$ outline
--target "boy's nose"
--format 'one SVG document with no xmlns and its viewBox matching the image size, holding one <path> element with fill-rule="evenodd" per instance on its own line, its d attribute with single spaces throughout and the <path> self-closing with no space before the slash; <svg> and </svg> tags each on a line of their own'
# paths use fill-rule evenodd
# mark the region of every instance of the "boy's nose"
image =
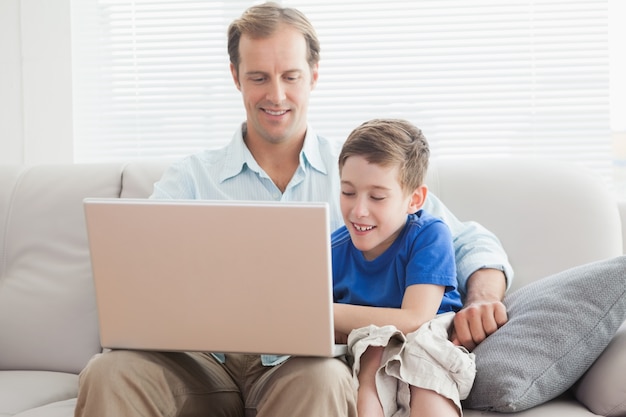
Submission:
<svg viewBox="0 0 626 417">
<path fill-rule="evenodd" d="M 366 200 L 365 202 L 363 198 L 358 198 L 355 203 L 354 207 L 353 208 L 353 213 L 354 213 L 356 217 L 364 217 L 368 215 L 368 210 Z"/>
</svg>

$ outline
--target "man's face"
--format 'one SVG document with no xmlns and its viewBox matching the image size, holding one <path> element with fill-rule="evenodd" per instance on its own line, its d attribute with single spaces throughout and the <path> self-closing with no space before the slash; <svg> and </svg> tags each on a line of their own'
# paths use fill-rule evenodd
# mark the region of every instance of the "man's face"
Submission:
<svg viewBox="0 0 626 417">
<path fill-rule="evenodd" d="M 312 70 L 307 61 L 307 46 L 303 35 L 288 25 L 283 25 L 269 38 L 255 39 L 242 35 L 239 44 L 240 63 L 238 71 L 231 64 L 231 72 L 237 88 L 241 91 L 247 115 L 247 141 L 263 140 L 275 144 L 295 140 L 302 140 L 306 131 L 308 103 L 310 94 L 316 83 L 318 75 L 317 66 Z"/>
</svg>

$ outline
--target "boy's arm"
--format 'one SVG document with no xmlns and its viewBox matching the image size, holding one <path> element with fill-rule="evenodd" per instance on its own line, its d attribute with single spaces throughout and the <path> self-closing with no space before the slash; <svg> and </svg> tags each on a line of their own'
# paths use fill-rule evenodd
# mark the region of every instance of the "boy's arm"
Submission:
<svg viewBox="0 0 626 417">
<path fill-rule="evenodd" d="M 334 318 L 335 330 L 342 334 L 349 334 L 352 330 L 368 326 L 372 324 L 378 326 L 393 325 L 405 335 L 416 330 L 424 323 L 434 318 L 441 303 L 445 287 L 431 284 L 415 284 L 408 287 L 405 292 L 401 308 L 389 308 L 342 304 L 334 304 Z"/>
</svg>

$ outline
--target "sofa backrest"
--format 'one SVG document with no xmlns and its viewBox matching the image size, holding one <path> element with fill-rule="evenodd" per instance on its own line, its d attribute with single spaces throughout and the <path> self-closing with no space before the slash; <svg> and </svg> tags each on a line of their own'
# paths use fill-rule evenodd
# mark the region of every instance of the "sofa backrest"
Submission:
<svg viewBox="0 0 626 417">
<path fill-rule="evenodd" d="M 16 369 L 79 372 L 92 355 L 100 351 L 97 317 L 82 200 L 87 197 L 146 198 L 171 161 L 132 162 L 124 166 L 113 164 L 79 165 L 45 165 L 30 167 L 0 166 L 0 370 Z M 509 256 L 516 273 L 513 289 L 532 281 L 574 266 L 623 254 L 621 223 L 616 203 L 599 178 L 578 166 L 539 160 L 505 158 L 501 159 L 433 159 L 427 180 L 430 189 L 462 220 L 476 220 L 494 232 L 500 239 Z"/>
<path fill-rule="evenodd" d="M 100 351 L 96 306 L 94 297 L 82 202 L 85 197 L 119 197 L 121 189 L 121 165 L 44 165 L 31 167 L 0 166 L 0 370 L 35 370 L 79 372 L 91 356 Z"/>
<path fill-rule="evenodd" d="M 497 235 L 506 251 L 515 273 L 512 290 L 533 281 L 577 265 L 621 255 L 623 251 L 621 223 L 616 201 L 601 179 L 590 171 L 575 164 L 538 159 L 522 158 L 478 158 L 474 159 L 440 158 L 433 161 L 427 180 L 430 190 L 436 194 L 461 221 L 475 220 Z"/>
<path fill-rule="evenodd" d="M 164 172 L 171 164 L 173 160 L 159 160 L 155 161 L 130 162 L 124 168 L 122 179 L 122 189 L 121 198 L 148 198 L 152 193 L 154 183 L 158 181 Z"/>
</svg>

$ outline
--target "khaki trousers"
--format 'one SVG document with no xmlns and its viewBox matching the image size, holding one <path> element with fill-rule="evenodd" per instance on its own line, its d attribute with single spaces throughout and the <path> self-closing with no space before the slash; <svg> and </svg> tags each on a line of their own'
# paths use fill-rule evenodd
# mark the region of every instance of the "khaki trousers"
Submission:
<svg viewBox="0 0 626 417">
<path fill-rule="evenodd" d="M 223 365 L 208 353 L 170 353 L 115 350 L 95 356 L 80 374 L 78 400 L 74 417 L 228 417 L 356 417 L 356 394 L 351 379 L 351 371 L 347 364 L 340 359 L 328 358 L 292 357 L 282 364 L 272 367 L 263 366 L 258 355 L 226 355 L 226 361 Z"/>
</svg>

